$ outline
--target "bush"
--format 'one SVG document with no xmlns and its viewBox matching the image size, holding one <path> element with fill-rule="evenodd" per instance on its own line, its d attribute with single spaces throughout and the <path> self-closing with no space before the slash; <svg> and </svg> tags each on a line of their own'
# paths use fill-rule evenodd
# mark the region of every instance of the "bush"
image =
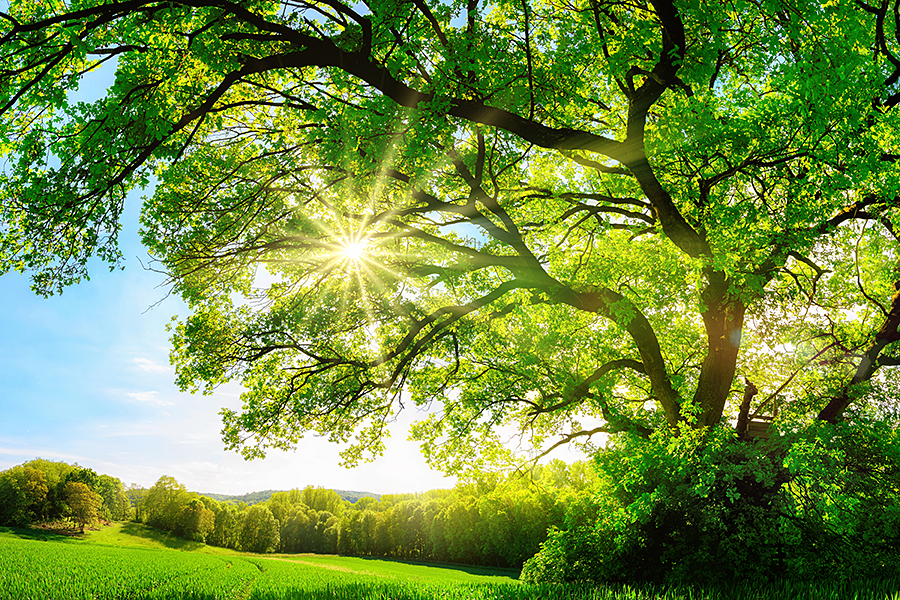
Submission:
<svg viewBox="0 0 900 600">
<path fill-rule="evenodd" d="M 550 532 L 539 553 L 525 564 L 521 577 L 532 582 L 567 581 L 685 583 L 697 584 L 833 577 L 871 577 L 900 566 L 896 548 L 900 548 L 900 447 L 895 430 L 883 423 L 859 419 L 835 426 L 818 423 L 799 433 L 764 441 L 740 442 L 727 429 L 700 431 L 686 428 L 678 432 L 658 431 L 649 440 L 621 436 L 611 447 L 595 456 L 596 466 L 608 489 L 590 498 L 597 506 L 595 521 Z"/>
</svg>

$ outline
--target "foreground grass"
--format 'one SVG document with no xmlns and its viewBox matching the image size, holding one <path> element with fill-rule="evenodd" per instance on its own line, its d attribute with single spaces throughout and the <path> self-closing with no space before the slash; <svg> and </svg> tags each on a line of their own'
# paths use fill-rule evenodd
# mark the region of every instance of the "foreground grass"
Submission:
<svg viewBox="0 0 900 600">
<path fill-rule="evenodd" d="M 0 600 L 84 599 L 99 600 L 135 599 L 140 600 L 500 600 L 562 599 L 575 600 L 900 600 L 900 581 L 850 582 L 808 584 L 748 585 L 724 590 L 709 590 L 645 586 L 641 587 L 537 586 L 516 582 L 512 573 L 487 569 L 456 568 L 334 556 L 300 555 L 262 556 L 209 547 L 177 538 L 142 526 L 125 523 L 73 538 L 46 532 L 0 528 Z"/>
</svg>

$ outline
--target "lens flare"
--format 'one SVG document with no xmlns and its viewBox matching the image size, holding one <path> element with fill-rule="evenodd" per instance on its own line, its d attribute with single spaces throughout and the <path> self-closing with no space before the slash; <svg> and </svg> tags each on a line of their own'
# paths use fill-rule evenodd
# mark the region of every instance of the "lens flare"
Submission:
<svg viewBox="0 0 900 600">
<path fill-rule="evenodd" d="M 360 260 L 368 246 L 368 239 L 359 239 L 348 243 L 343 248 L 342 253 L 346 259 L 355 261 Z"/>
</svg>

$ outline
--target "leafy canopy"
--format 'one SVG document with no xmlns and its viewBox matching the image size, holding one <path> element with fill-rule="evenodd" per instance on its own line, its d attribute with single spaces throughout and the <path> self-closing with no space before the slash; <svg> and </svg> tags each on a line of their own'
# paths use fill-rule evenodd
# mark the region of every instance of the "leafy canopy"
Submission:
<svg viewBox="0 0 900 600">
<path fill-rule="evenodd" d="M 288 448 L 310 430 L 350 444 L 344 455 L 350 464 L 381 450 L 385 427 L 405 404 L 432 409 L 414 432 L 430 461 L 453 473 L 516 459 L 504 435 L 516 430 L 533 458 L 564 442 L 590 442 L 596 434 L 630 431 L 643 435 L 681 423 L 704 428 L 780 404 L 785 420 L 838 420 L 849 406 L 891 395 L 888 372 L 898 366 L 897 172 L 900 63 L 896 16 L 886 4 L 808 0 L 659 0 L 624 3 L 601 0 L 310 1 L 140 0 L 13 1 L 0 21 L 0 138 L 7 161 L 0 177 L 0 266 L 32 272 L 36 292 L 50 295 L 85 277 L 90 256 L 118 266 L 118 220 L 127 191 L 157 182 L 142 211 L 143 240 L 192 313 L 173 327 L 173 359 L 181 389 L 207 391 L 234 379 L 245 387 L 241 412 L 223 411 L 225 442 L 250 458 L 269 447 Z M 68 95 L 96 68 L 115 68 L 115 83 L 97 103 L 72 103 Z"/>
</svg>

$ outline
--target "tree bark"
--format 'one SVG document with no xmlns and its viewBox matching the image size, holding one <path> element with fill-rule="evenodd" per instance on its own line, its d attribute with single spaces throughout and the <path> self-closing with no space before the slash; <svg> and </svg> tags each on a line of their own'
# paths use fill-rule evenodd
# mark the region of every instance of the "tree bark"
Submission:
<svg viewBox="0 0 900 600">
<path fill-rule="evenodd" d="M 728 292 L 728 283 L 723 274 L 709 270 L 707 274 L 709 282 L 701 297 L 704 306 L 701 312 L 707 334 L 708 353 L 703 363 L 694 398 L 695 405 L 699 410 L 697 426 L 711 426 L 720 422 L 735 373 L 745 309 L 743 303 L 736 299 L 730 298 Z"/>
</svg>

